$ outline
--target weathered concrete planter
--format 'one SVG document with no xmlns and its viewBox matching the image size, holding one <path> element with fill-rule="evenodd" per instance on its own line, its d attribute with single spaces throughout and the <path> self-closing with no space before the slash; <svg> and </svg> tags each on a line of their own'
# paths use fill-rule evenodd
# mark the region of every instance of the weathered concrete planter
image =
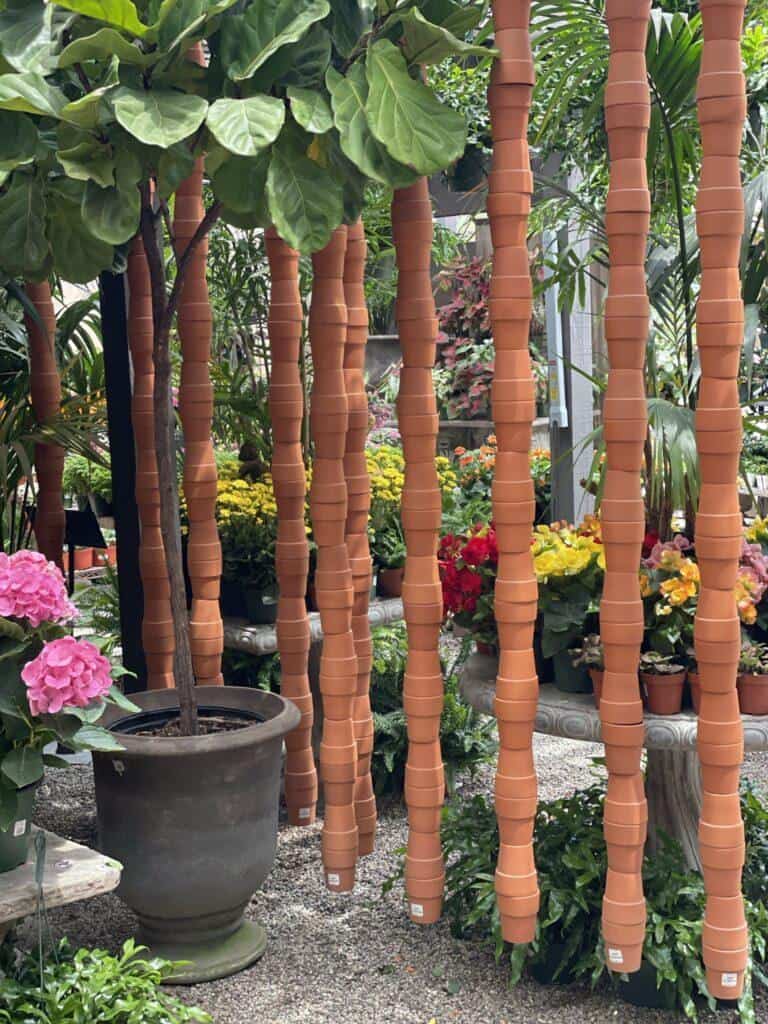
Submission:
<svg viewBox="0 0 768 1024">
<path fill-rule="evenodd" d="M 139 918 L 139 938 L 158 956 L 191 962 L 169 980 L 178 983 L 201 982 L 232 974 L 256 960 L 264 951 L 266 936 L 261 926 L 243 920 L 244 909 L 271 869 L 275 857 L 282 746 L 283 737 L 300 723 L 296 706 L 275 694 L 239 687 L 197 687 L 200 710 L 253 718 L 254 724 L 236 730 L 195 737 L 174 738 L 131 735 L 131 731 L 166 720 L 179 705 L 176 690 L 158 690 L 131 696 L 144 714 L 131 715 L 112 707 L 104 720 L 119 736 L 124 752 L 93 755 L 101 850 L 125 865 L 119 894 Z"/>
</svg>

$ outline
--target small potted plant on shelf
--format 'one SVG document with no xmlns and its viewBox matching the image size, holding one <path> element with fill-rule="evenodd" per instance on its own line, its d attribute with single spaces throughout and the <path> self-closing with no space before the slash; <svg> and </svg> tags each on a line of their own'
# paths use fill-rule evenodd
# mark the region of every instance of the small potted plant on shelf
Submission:
<svg viewBox="0 0 768 1024">
<path fill-rule="evenodd" d="M 742 646 L 737 683 L 740 709 L 744 715 L 768 715 L 768 644 L 746 640 Z"/>
<path fill-rule="evenodd" d="M 674 715 L 681 711 L 686 672 L 682 659 L 676 660 L 674 655 L 666 655 L 654 650 L 641 653 L 640 661 L 640 677 L 645 693 L 647 710 L 653 714 L 664 715 Z"/>
<path fill-rule="evenodd" d="M 93 643 L 70 636 L 66 625 L 77 616 L 77 609 L 68 599 L 62 573 L 40 553 L 24 550 L 9 556 L 0 552 L 0 873 L 22 865 L 28 856 L 34 798 L 46 765 L 60 766 L 67 763 L 45 751 L 50 744 L 59 741 L 76 750 L 121 751 L 121 746 L 109 732 L 97 725 L 109 702 L 129 711 L 139 710 L 125 698 L 114 683 L 112 666 Z"/>
<path fill-rule="evenodd" d="M 532 547 L 534 567 L 539 586 L 539 617 L 543 657 L 553 657 L 555 684 L 565 692 L 590 692 L 592 686 L 585 664 L 574 667 L 569 651 L 576 641 L 590 631 L 590 626 L 596 626 L 604 572 L 604 550 L 601 542 L 599 521 L 588 516 L 578 528 L 560 523 L 535 527 Z"/>
<path fill-rule="evenodd" d="M 604 656 L 600 636 L 596 634 L 587 634 L 584 638 L 581 646 L 569 650 L 574 668 L 586 667 L 592 682 L 595 704 L 599 711 L 604 671 Z"/>
<path fill-rule="evenodd" d="M 373 556 L 377 569 L 377 592 L 380 596 L 392 598 L 401 597 L 404 578 L 404 571 L 406 556 L 406 547 L 402 524 L 399 516 L 393 516 L 374 533 L 373 543 Z"/>
</svg>

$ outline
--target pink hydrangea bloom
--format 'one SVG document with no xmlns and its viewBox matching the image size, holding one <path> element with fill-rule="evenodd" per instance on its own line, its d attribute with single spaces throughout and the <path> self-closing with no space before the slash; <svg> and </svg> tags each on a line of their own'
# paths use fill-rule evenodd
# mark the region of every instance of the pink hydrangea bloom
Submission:
<svg viewBox="0 0 768 1024">
<path fill-rule="evenodd" d="M 33 715 L 54 714 L 69 706 L 83 708 L 105 695 L 112 686 L 111 667 L 109 662 L 92 643 L 69 636 L 48 642 L 37 657 L 25 665 L 20 675 L 26 685 L 30 709 Z"/>
<path fill-rule="evenodd" d="M 39 552 L 23 550 L 9 556 L 0 551 L 0 616 L 26 620 L 34 629 L 44 622 L 59 623 L 69 621 L 77 616 L 77 610 L 67 596 L 64 580 L 61 572 L 54 563 L 49 561 Z"/>
</svg>

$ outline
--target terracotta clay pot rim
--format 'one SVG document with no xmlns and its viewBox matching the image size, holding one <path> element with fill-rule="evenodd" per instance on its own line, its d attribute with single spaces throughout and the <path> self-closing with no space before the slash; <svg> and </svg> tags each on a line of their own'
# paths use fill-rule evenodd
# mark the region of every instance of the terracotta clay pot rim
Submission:
<svg viewBox="0 0 768 1024">
<path fill-rule="evenodd" d="M 115 759 L 119 760 L 122 753 L 126 755 L 161 757 L 188 756 L 190 752 L 211 753 L 243 747 L 286 735 L 300 724 L 301 714 L 294 704 L 276 694 L 235 686 L 196 686 L 195 691 L 199 703 L 224 709 L 259 713 L 272 712 L 272 716 L 265 721 L 234 730 L 207 735 L 187 737 L 141 736 L 117 733 L 124 752 L 115 752 Z M 162 689 L 131 695 L 131 699 L 139 705 L 142 711 L 166 710 L 178 708 L 178 691 L 174 689 Z M 135 714 L 111 705 L 104 713 L 102 724 L 114 731 L 116 726 L 131 719 Z"/>
</svg>

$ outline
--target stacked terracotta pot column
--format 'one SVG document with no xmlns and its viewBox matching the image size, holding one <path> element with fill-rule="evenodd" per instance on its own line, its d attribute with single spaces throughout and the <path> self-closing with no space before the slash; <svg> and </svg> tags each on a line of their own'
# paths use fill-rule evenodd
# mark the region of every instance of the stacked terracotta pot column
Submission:
<svg viewBox="0 0 768 1024">
<path fill-rule="evenodd" d="M 133 241 L 128 258 L 129 313 L 128 334 L 133 372 L 132 421 L 135 443 L 136 471 L 136 498 L 141 530 L 139 558 L 144 597 L 144 612 L 142 624 L 142 639 L 147 667 L 147 684 L 149 689 L 174 687 L 173 658 L 175 647 L 168 575 L 160 523 L 160 502 L 154 428 L 154 407 L 153 318 L 149 270 L 141 238 L 137 236 Z"/>
<path fill-rule="evenodd" d="M 347 227 L 338 227 L 328 245 L 313 257 L 314 282 L 310 315 L 310 337 L 314 377 L 311 400 L 311 428 L 314 445 L 310 507 L 314 537 L 317 546 L 316 593 L 324 638 L 320 669 L 320 686 L 324 716 L 320 758 L 325 804 L 325 814 L 322 847 L 326 884 L 332 891 L 348 891 L 353 887 L 358 848 L 355 803 L 357 753 L 353 725 L 353 708 L 357 684 L 357 661 L 352 630 L 353 584 L 346 543 L 347 495 L 344 467 L 348 414 L 343 364 L 347 325 L 344 280 Z"/>
<path fill-rule="evenodd" d="M 344 374 L 349 416 L 344 463 L 348 502 L 346 526 L 346 541 L 352 575 L 354 596 L 352 624 L 357 664 L 357 684 L 353 710 L 354 733 L 357 746 L 357 773 L 355 795 L 356 820 L 359 834 L 359 855 L 373 852 L 376 824 L 376 804 L 372 786 L 371 763 L 373 744 L 373 723 L 369 693 L 372 658 L 372 642 L 368 615 L 372 570 L 368 538 L 368 517 L 370 506 L 370 485 L 365 454 L 365 446 L 368 430 L 368 409 L 364 381 L 365 348 L 368 331 L 368 317 L 364 285 L 366 245 L 362 220 L 349 227 L 344 275 L 344 287 L 348 318 L 344 359 Z"/>
<path fill-rule="evenodd" d="M 500 743 L 495 799 L 500 835 L 500 851 L 496 874 L 496 891 L 504 939 L 517 944 L 534 939 L 539 895 L 532 845 L 537 789 L 531 742 L 539 688 L 532 649 L 537 607 L 537 587 L 531 558 L 531 535 L 536 503 L 528 463 L 536 401 L 527 341 L 533 300 L 526 238 L 533 183 L 526 137 L 534 74 L 529 35 L 530 0 L 514 4 L 494 2 L 495 38 L 501 55 L 494 65 L 488 96 L 494 143 L 493 162 L 489 180 L 488 210 L 494 250 L 490 308 L 496 354 L 492 401 L 498 447 L 492 496 L 499 551 L 495 600 L 500 656 L 495 705 Z"/>
<path fill-rule="evenodd" d="M 61 402 L 61 383 L 55 353 L 55 336 L 56 322 L 49 284 L 45 281 L 40 283 L 27 283 L 25 287 L 26 294 L 37 312 L 38 320 L 26 314 L 25 323 L 28 332 L 31 399 L 33 411 L 39 424 L 44 425 L 59 417 Z M 61 568 L 65 526 L 65 517 L 62 499 L 62 477 L 65 452 L 61 446 L 48 443 L 36 443 L 34 455 L 37 489 L 34 531 L 38 550 Z"/>
<path fill-rule="evenodd" d="M 304 519 L 306 479 L 301 442 L 304 399 L 299 367 L 303 314 L 299 288 L 298 254 L 282 241 L 273 228 L 265 236 L 271 276 L 271 294 L 269 314 L 269 334 L 272 364 L 269 397 L 273 439 L 272 475 L 278 511 L 278 528 L 275 562 L 279 591 L 276 631 L 281 665 L 281 693 L 296 704 L 302 715 L 300 726 L 286 737 L 285 793 L 290 822 L 296 826 L 314 823 L 317 798 L 317 778 L 312 747 L 313 708 L 308 673 L 310 634 L 305 598 L 309 563 L 309 551 Z"/>
<path fill-rule="evenodd" d="M 444 885 L 444 868 L 440 837 L 440 818 L 445 786 L 439 734 L 443 697 L 443 682 L 439 651 L 442 599 L 436 553 L 441 517 L 441 495 L 435 465 L 438 418 L 432 376 L 436 353 L 437 324 L 430 271 L 433 230 L 432 211 L 427 180 L 422 178 L 411 187 L 395 191 L 392 206 L 392 229 L 399 272 L 396 311 L 403 361 L 396 409 L 406 462 L 401 512 L 407 550 L 403 598 L 408 637 L 408 654 L 404 685 L 404 704 L 409 742 L 405 781 L 405 797 L 408 810 L 409 832 L 405 871 L 405 883 L 411 919 L 418 923 L 431 924 L 441 916 Z"/>
<path fill-rule="evenodd" d="M 744 219 L 739 157 L 746 103 L 740 51 L 744 0 L 701 0 L 704 40 L 698 90 L 698 108 L 703 144 L 702 176 L 697 201 L 697 226 L 700 239 L 702 274 L 697 316 L 697 331 L 702 373 L 696 423 L 702 485 L 696 528 L 696 549 L 701 575 L 701 589 L 695 624 L 695 644 L 702 691 L 698 727 L 698 749 L 702 772 L 703 797 L 699 836 L 707 898 L 703 936 L 703 951 L 709 990 L 714 997 L 737 998 L 742 989 L 748 942 L 741 888 L 744 842 L 739 796 L 739 770 L 743 755 L 743 735 L 735 686 L 740 644 L 739 618 L 733 597 L 742 536 L 737 480 L 741 438 L 741 414 L 737 381 L 743 325 L 739 254 Z"/>
<path fill-rule="evenodd" d="M 638 671 L 644 623 L 638 576 L 644 530 L 641 470 L 647 426 L 644 367 L 649 318 L 644 265 L 650 218 L 650 197 L 645 169 L 650 102 L 644 56 L 651 0 L 607 0 L 606 13 L 610 38 L 610 58 L 605 108 L 610 158 L 610 178 L 606 222 L 610 259 L 610 277 L 605 319 L 610 367 L 604 413 L 607 466 L 605 493 L 601 511 L 606 560 L 606 571 L 600 619 L 606 671 L 600 709 L 609 778 L 605 806 L 604 829 L 608 855 L 608 869 L 603 908 L 603 930 L 608 968 L 618 972 L 634 972 L 640 967 L 645 931 L 646 914 L 641 872 L 648 817 L 641 763 L 644 730 Z"/>
<path fill-rule="evenodd" d="M 179 395 L 179 406 L 185 442 L 184 486 L 189 522 L 187 558 L 192 594 L 190 617 L 190 641 L 195 678 L 198 685 L 222 684 L 221 659 L 223 651 L 223 627 L 220 611 L 221 550 L 216 519 L 217 476 L 211 430 L 213 411 L 213 391 L 209 369 L 212 329 L 212 316 L 206 280 L 207 239 L 198 245 L 189 263 L 179 303 L 178 324 L 183 359 Z M 203 159 L 199 157 L 193 172 L 176 193 L 173 224 L 177 257 L 183 253 L 202 219 L 204 212 L 202 196 Z"/>
</svg>

